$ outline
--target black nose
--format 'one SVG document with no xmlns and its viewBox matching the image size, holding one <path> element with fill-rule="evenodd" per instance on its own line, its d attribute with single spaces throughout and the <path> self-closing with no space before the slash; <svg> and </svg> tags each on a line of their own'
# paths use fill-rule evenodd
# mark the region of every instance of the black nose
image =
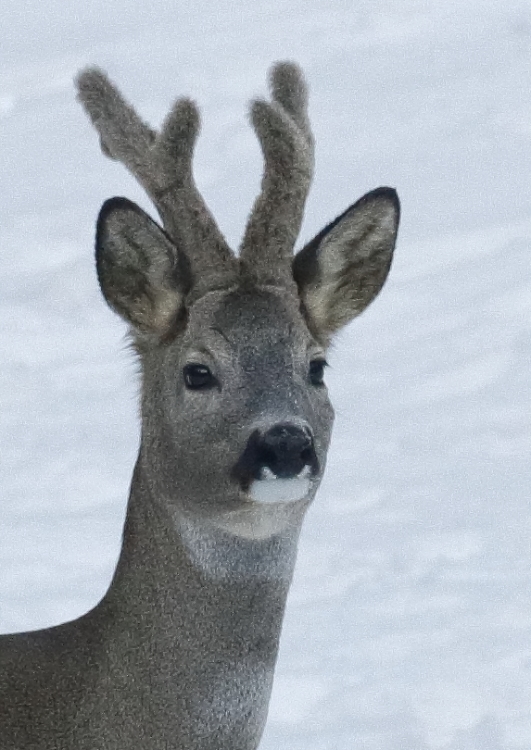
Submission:
<svg viewBox="0 0 531 750">
<path fill-rule="evenodd" d="M 257 431 L 252 434 L 242 455 L 235 469 L 235 473 L 245 482 L 254 479 L 264 478 L 264 470 L 268 470 L 278 478 L 291 478 L 297 476 L 307 467 L 315 474 L 318 467 L 313 438 L 310 428 L 288 423 L 280 423 L 263 432 Z"/>
<path fill-rule="evenodd" d="M 276 425 L 264 433 L 258 444 L 257 457 L 259 464 L 270 469 L 276 476 L 285 478 L 298 475 L 307 465 L 312 465 L 314 458 L 313 441 L 312 436 L 308 428 L 302 428 L 292 424 L 286 423 Z"/>
</svg>

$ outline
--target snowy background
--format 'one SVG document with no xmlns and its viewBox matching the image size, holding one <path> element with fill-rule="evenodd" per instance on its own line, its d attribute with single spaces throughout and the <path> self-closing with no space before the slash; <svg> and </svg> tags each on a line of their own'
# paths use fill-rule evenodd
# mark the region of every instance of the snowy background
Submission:
<svg viewBox="0 0 531 750">
<path fill-rule="evenodd" d="M 273 698 L 262 750 L 525 750 L 531 749 L 531 564 L 529 363 L 531 346 L 531 6 L 522 0 L 328 0 L 180 2 L 128 0 L 82 2 L 1 0 L 0 65 L 0 629 L 4 632 L 47 626 L 83 614 L 103 596 L 117 558 L 127 493 L 138 442 L 136 365 L 123 343 L 123 327 L 100 300 L 92 259 L 94 221 L 102 200 L 119 193 L 150 207 L 123 167 L 102 158 L 95 135 L 73 96 L 72 77 L 81 66 L 95 62 L 105 68 L 147 119 L 158 125 L 176 94 L 191 94 L 201 103 L 204 125 L 196 161 L 196 179 L 230 241 L 236 245 L 260 180 L 261 156 L 245 114 L 249 97 L 265 92 L 265 73 L 273 60 L 291 58 L 302 63 L 311 86 L 311 114 L 317 141 L 317 170 L 302 235 L 306 240 L 361 194 L 384 183 L 398 188 L 404 212 L 395 263 L 387 286 L 375 304 L 338 339 L 327 378 L 338 415 L 327 477 L 306 523 L 286 621 Z"/>
</svg>

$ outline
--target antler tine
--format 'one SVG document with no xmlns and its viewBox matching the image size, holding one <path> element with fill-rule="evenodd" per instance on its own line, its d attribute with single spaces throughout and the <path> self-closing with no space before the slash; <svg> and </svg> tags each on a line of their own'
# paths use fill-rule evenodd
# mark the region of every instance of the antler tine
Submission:
<svg viewBox="0 0 531 750">
<path fill-rule="evenodd" d="M 273 68 L 270 76 L 272 96 L 273 100 L 279 102 L 290 115 L 301 130 L 306 136 L 309 142 L 313 147 L 313 137 L 311 132 L 307 115 L 308 103 L 308 89 L 301 70 L 295 63 L 287 62 L 279 62 Z"/>
<path fill-rule="evenodd" d="M 280 62 L 273 67 L 270 78 L 272 103 L 257 99 L 251 105 L 251 120 L 261 145 L 265 162 L 261 192 L 254 205 L 242 243 L 240 257 L 248 272 L 277 284 L 288 285 L 292 284 L 291 269 L 291 255 L 302 221 L 304 206 L 312 178 L 314 161 L 313 140 L 307 116 L 307 88 L 301 71 L 294 63 Z"/>
<path fill-rule="evenodd" d="M 100 136 L 102 151 L 111 158 L 121 161 L 142 184 L 150 195 L 157 189 L 157 174 L 147 156 L 156 139 L 156 132 L 143 122 L 132 107 L 124 100 L 119 91 L 110 81 L 103 71 L 97 68 L 88 68 L 80 72 L 76 80 L 79 99 Z"/>
<path fill-rule="evenodd" d="M 212 265 L 215 260 L 228 272 L 234 269 L 234 257 L 195 185 L 193 177 L 192 165 L 193 153 L 200 126 L 199 112 L 194 102 L 185 97 L 176 101 L 163 124 L 155 146 L 159 163 L 167 175 L 168 183 L 158 194 L 157 203 L 169 228 L 172 236 L 188 226 L 191 234 L 187 242 L 194 242 L 194 256 L 192 260 L 196 267 L 200 261 L 202 276 L 212 274 Z M 201 248 L 211 249 L 201 256 Z"/>
<path fill-rule="evenodd" d="M 196 105 L 188 99 L 180 99 L 174 104 L 159 134 L 148 126 L 125 100 L 103 71 L 97 68 L 87 68 L 77 76 L 78 97 L 100 136 L 102 149 L 105 154 L 123 163 L 142 185 L 154 203 L 170 236 L 188 252 L 197 280 L 196 284 L 212 286 L 231 269 L 226 265 L 234 262 L 231 252 L 195 185 L 192 172 L 193 149 L 199 132 L 200 118 Z"/>
</svg>

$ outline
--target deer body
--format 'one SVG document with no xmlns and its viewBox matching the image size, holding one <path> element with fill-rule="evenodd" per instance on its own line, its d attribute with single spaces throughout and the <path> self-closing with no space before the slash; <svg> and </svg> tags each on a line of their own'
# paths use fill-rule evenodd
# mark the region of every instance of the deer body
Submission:
<svg viewBox="0 0 531 750">
<path fill-rule="evenodd" d="M 144 124 L 100 71 L 86 70 L 78 79 L 80 98 L 100 134 L 105 153 L 124 162 L 148 190 L 163 218 L 164 230 L 125 198 L 106 201 L 98 219 L 96 252 L 99 281 L 107 303 L 127 321 L 142 367 L 141 444 L 131 488 L 121 555 L 109 591 L 97 607 L 74 622 L 41 631 L 0 637 L 0 746 L 5 750 L 255 750 L 266 718 L 286 599 L 292 576 L 301 523 L 323 475 L 333 416 L 322 377 L 326 349 L 332 334 L 365 308 L 381 288 L 389 269 L 398 223 L 398 201 L 393 190 L 383 187 L 363 197 L 292 258 L 313 164 L 313 142 L 307 121 L 305 84 L 296 66 L 283 62 L 272 70 L 272 102 L 255 101 L 251 115 L 266 158 L 262 192 L 253 209 L 238 259 L 231 253 L 193 184 L 190 162 L 198 125 L 196 108 L 187 100 L 178 101 L 158 135 Z"/>
</svg>

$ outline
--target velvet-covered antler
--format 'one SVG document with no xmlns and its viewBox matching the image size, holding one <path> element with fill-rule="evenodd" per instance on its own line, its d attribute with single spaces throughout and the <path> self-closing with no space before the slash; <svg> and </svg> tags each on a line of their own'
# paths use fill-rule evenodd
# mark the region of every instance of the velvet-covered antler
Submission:
<svg viewBox="0 0 531 750">
<path fill-rule="evenodd" d="M 243 240 L 240 253 L 243 267 L 257 279 L 284 286 L 292 282 L 291 266 L 293 248 L 302 222 L 304 207 L 313 174 L 314 156 L 313 139 L 307 116 L 308 91 L 301 71 L 295 63 L 281 62 L 273 66 L 270 76 L 272 101 L 257 100 L 252 103 L 251 118 L 253 126 L 260 142 L 264 158 L 264 170 L 261 192 L 254 205 Z"/>
<path fill-rule="evenodd" d="M 177 100 L 158 133 L 149 127 L 126 101 L 104 73 L 97 68 L 86 68 L 77 77 L 78 97 L 100 135 L 102 149 L 105 154 L 123 163 L 142 185 L 154 203 L 161 216 L 165 229 L 177 245 L 184 249 L 190 260 L 196 283 L 205 289 L 227 284 L 227 276 L 234 274 L 234 257 L 195 185 L 192 172 L 193 151 L 200 124 L 198 109 L 192 101 L 184 98 Z"/>
</svg>

